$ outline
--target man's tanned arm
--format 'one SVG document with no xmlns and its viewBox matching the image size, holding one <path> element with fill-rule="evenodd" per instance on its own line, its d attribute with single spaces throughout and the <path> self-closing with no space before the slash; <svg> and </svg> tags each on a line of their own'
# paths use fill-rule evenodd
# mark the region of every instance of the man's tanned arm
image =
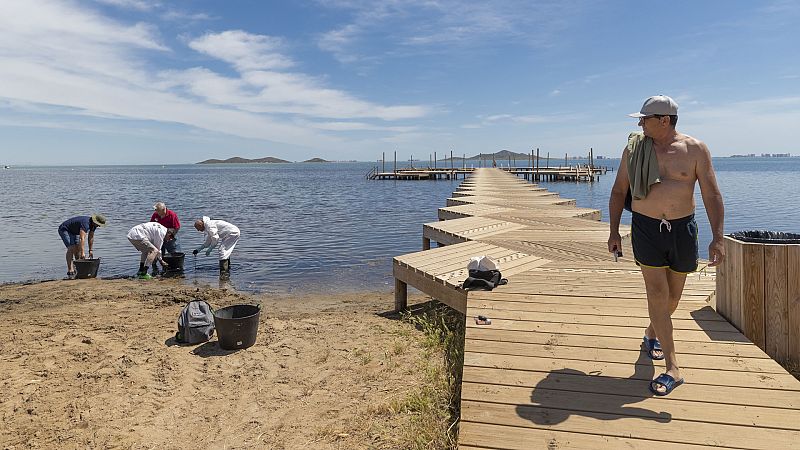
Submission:
<svg viewBox="0 0 800 450">
<path fill-rule="evenodd" d="M 703 201 L 710 224 L 713 237 L 709 247 L 709 266 L 715 266 L 721 263 L 725 256 L 723 245 L 724 219 L 724 206 L 722 196 L 717 183 L 712 163 L 711 155 L 707 147 L 704 143 L 700 142 L 699 145 L 700 154 L 696 168 L 697 176 L 701 191 Z"/>
<path fill-rule="evenodd" d="M 619 227 L 626 196 L 629 189 L 629 183 L 626 163 L 628 156 L 627 147 L 623 152 L 621 161 L 609 200 L 609 211 L 610 233 L 608 241 L 608 252 L 621 251 L 621 238 L 619 232 Z"/>
</svg>

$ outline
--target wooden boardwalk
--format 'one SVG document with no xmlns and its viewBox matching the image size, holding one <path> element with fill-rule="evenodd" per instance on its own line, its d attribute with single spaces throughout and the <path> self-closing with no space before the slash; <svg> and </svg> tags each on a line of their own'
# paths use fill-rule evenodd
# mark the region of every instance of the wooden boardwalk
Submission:
<svg viewBox="0 0 800 450">
<path fill-rule="evenodd" d="M 463 183 L 458 192 L 468 194 L 470 203 L 442 208 L 439 218 L 450 220 L 424 225 L 423 246 L 431 241 L 452 244 L 395 258 L 396 307 L 404 307 L 407 283 L 467 314 L 459 447 L 465 449 L 624 449 L 710 448 L 779 449 L 800 448 L 800 383 L 714 311 L 716 286 L 712 269 L 689 275 L 680 305 L 673 318 L 679 360 L 686 383 L 665 398 L 654 397 L 648 390 L 649 381 L 664 371 L 663 361 L 651 361 L 641 347 L 643 332 L 649 321 L 644 286 L 627 239 L 623 242 L 624 257 L 615 263 L 605 248 L 609 225 L 598 221 L 600 212 L 543 202 L 540 189 L 500 170 L 481 169 Z M 461 290 L 458 286 L 465 277 L 468 257 L 485 254 L 497 258 L 509 283 L 490 292 Z M 474 319 L 478 314 L 492 318 L 492 325 L 477 326 Z"/>
</svg>

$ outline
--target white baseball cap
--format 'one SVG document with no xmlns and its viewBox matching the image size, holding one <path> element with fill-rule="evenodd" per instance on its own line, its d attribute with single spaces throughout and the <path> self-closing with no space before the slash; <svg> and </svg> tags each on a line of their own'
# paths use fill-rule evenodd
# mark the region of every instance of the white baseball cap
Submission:
<svg viewBox="0 0 800 450">
<path fill-rule="evenodd" d="M 678 110 L 678 105 L 673 99 L 665 95 L 657 95 L 648 98 L 644 103 L 639 113 L 628 114 L 631 117 L 638 118 L 655 115 L 668 116 L 677 116 Z"/>
</svg>

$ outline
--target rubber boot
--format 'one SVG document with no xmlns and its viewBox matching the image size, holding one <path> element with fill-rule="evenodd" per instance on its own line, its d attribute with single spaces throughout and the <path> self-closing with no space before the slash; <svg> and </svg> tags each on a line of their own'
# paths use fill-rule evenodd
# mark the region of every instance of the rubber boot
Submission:
<svg viewBox="0 0 800 450">
<path fill-rule="evenodd" d="M 219 260 L 220 278 L 229 278 L 230 276 L 230 259 Z"/>
<path fill-rule="evenodd" d="M 139 275 L 145 274 L 147 271 L 146 267 L 144 263 L 140 263 L 139 269 L 137 273 L 137 277 Z"/>
<path fill-rule="evenodd" d="M 152 265 L 152 274 L 153 276 L 157 276 L 159 274 L 159 270 L 156 262 L 154 261 Z"/>
</svg>

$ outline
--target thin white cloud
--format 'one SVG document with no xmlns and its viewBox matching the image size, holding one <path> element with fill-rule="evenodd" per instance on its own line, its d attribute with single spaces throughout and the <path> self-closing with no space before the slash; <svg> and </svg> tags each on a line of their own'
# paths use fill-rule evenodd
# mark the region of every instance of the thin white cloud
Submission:
<svg viewBox="0 0 800 450">
<path fill-rule="evenodd" d="M 277 141 L 297 145 L 321 147 L 340 142 L 334 133 L 346 125 L 324 125 L 327 119 L 358 119 L 363 125 L 351 126 L 352 131 L 384 129 L 400 133 L 410 128 L 368 124 L 372 120 L 396 120 L 421 117 L 431 112 L 430 107 L 415 105 L 382 105 L 360 99 L 346 92 L 328 87 L 321 79 L 300 73 L 283 71 L 295 64 L 285 53 L 281 39 L 237 30 L 204 35 L 188 42 L 192 49 L 229 64 L 238 71 L 236 76 L 222 75 L 204 67 L 182 70 L 156 70 L 149 61 L 150 56 L 168 57 L 177 66 L 182 64 L 178 54 L 164 45 L 155 26 L 144 23 L 126 23 L 104 16 L 96 9 L 71 1 L 40 0 L 36 2 L 4 2 L 0 23 L 0 100 L 5 99 L 4 107 L 20 111 L 44 104 L 63 109 L 59 114 L 128 119 L 182 124 L 205 130 L 248 138 Z"/>
<path fill-rule="evenodd" d="M 457 0 L 395 0 L 355 1 L 317 0 L 323 7 L 349 12 L 353 18 L 350 22 L 322 34 L 318 41 L 319 48 L 330 52 L 342 62 L 351 62 L 367 57 L 376 57 L 376 52 L 399 54 L 422 52 L 439 52 L 472 51 L 476 46 L 487 47 L 497 44 L 506 45 L 510 43 L 542 47 L 552 46 L 557 40 L 553 38 L 570 23 L 569 18 L 583 13 L 586 2 L 562 1 L 490 0 L 482 2 L 465 2 Z M 380 41 L 383 45 L 373 46 L 375 41 Z"/>
<path fill-rule="evenodd" d="M 548 115 L 524 115 L 502 114 L 493 114 L 495 115 L 481 116 L 477 118 L 482 120 L 482 125 L 484 126 L 492 124 L 507 123 L 538 124 L 543 124 L 564 123 L 574 121 L 576 116 L 572 114 Z"/>
<path fill-rule="evenodd" d="M 149 11 L 161 6 L 161 2 L 148 0 L 95 0 L 96 2 L 125 9 L 130 9 L 140 11 Z"/>
<path fill-rule="evenodd" d="M 199 38 L 193 40 L 188 44 L 192 49 L 227 62 L 231 64 L 240 71 L 253 70 L 275 70 L 286 69 L 294 66 L 294 61 L 280 53 L 283 44 L 281 39 L 268 36 L 251 34 L 241 30 L 231 30 L 220 33 L 209 33 Z"/>
<path fill-rule="evenodd" d="M 321 130 L 338 131 L 384 131 L 402 133 L 407 133 L 417 131 L 418 127 L 408 126 L 379 126 L 372 124 L 360 122 L 319 122 L 310 124 L 308 125 Z"/>
</svg>

